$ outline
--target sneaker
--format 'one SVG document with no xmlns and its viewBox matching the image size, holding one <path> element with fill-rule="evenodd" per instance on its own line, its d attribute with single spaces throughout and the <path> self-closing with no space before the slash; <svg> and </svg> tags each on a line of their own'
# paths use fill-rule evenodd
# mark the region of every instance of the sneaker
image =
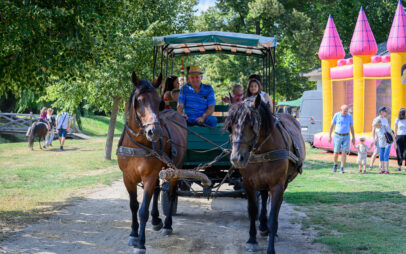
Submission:
<svg viewBox="0 0 406 254">
<path fill-rule="evenodd" d="M 337 172 L 337 170 L 338 166 L 336 165 L 334 165 L 332 172 Z"/>
<path fill-rule="evenodd" d="M 358 172 L 361 173 L 362 171 L 360 168 Z"/>
<path fill-rule="evenodd" d="M 389 171 L 386 171 L 385 174 L 390 174 Z"/>
<path fill-rule="evenodd" d="M 342 168 L 340 168 L 340 173 L 343 174 L 344 174 L 344 169 Z"/>
<path fill-rule="evenodd" d="M 381 174 L 385 174 L 385 171 L 382 170 L 378 173 Z"/>
<path fill-rule="evenodd" d="M 63 151 L 63 146 L 60 146 L 60 149 L 58 150 Z"/>
<path fill-rule="evenodd" d="M 366 172 L 366 170 L 364 170 L 363 173 L 364 175 Z"/>
</svg>

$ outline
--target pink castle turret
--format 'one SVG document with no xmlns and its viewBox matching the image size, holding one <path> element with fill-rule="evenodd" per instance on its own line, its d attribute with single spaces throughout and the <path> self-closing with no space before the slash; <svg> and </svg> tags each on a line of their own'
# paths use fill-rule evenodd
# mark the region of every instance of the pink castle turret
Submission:
<svg viewBox="0 0 406 254">
<path fill-rule="evenodd" d="M 404 9 L 401 3 L 401 1 L 399 1 L 393 22 L 392 26 L 387 43 L 387 47 L 388 51 L 392 53 L 401 52 L 406 52 L 406 17 Z"/>
<path fill-rule="evenodd" d="M 394 119 L 396 119 L 398 115 L 399 110 L 406 107 L 406 72 L 405 68 L 406 64 L 406 19 L 405 12 L 402 5 L 400 1 L 399 1 L 387 43 L 387 48 L 390 53 L 391 61 L 391 89 L 392 95 L 397 95 L 392 97 L 391 113 L 392 125 L 392 129 L 394 126 Z"/>
<path fill-rule="evenodd" d="M 374 37 L 364 11 L 362 7 L 361 7 L 355 28 L 351 42 L 350 47 L 350 51 L 352 55 L 375 55 L 377 52 L 377 44 Z"/>
<path fill-rule="evenodd" d="M 318 55 L 320 59 L 340 59 L 344 57 L 345 56 L 345 52 L 340 38 L 337 31 L 335 24 L 331 15 L 330 15 L 327 23 L 322 41 L 319 50 Z"/>
<path fill-rule="evenodd" d="M 332 96 L 332 87 L 331 80 L 330 69 L 337 66 L 337 60 L 342 58 L 346 55 L 340 38 L 333 20 L 332 16 L 330 15 L 327 23 L 322 41 L 319 50 L 318 55 L 321 60 L 322 75 L 323 113 L 323 132 L 328 132 L 329 129 L 333 111 Z"/>
<path fill-rule="evenodd" d="M 364 11 L 362 7 L 361 7 L 355 28 L 350 46 L 350 51 L 353 56 L 353 113 L 354 129 L 355 133 L 362 133 L 364 130 L 365 108 L 364 110 L 365 100 L 365 93 L 366 89 L 363 77 L 363 65 L 371 62 L 371 56 L 377 54 L 377 45 Z M 368 96 L 374 96 L 373 94 Z"/>
</svg>

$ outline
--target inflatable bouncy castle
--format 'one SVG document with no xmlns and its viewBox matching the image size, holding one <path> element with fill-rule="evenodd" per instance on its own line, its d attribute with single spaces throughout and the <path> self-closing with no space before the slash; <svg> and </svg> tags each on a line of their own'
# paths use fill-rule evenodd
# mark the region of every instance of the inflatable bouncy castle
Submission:
<svg viewBox="0 0 406 254">
<path fill-rule="evenodd" d="M 391 109 L 388 115 L 388 120 L 393 130 L 394 123 L 400 109 L 406 107 L 406 16 L 402 5 L 399 1 L 387 43 L 388 54 L 381 56 L 375 55 L 377 51 L 377 45 L 363 8 L 361 8 L 350 45 L 351 58 L 344 59 L 345 52 L 331 14 L 328 20 L 318 54 L 321 60 L 322 76 L 323 118 L 323 132 L 314 135 L 314 146 L 328 150 L 333 150 L 333 142 L 328 143 L 328 133 L 333 115 L 340 110 L 341 105 L 345 104 L 349 106 L 354 122 L 354 127 L 357 143 L 359 142 L 359 137 L 363 136 L 367 138 L 366 144 L 370 147 L 373 142 L 372 133 L 372 121 L 377 115 L 378 110 L 382 105 Z M 397 156 L 392 145 L 391 156 Z M 351 144 L 351 151 L 357 150 Z M 374 152 L 372 148 L 369 152 Z"/>
</svg>

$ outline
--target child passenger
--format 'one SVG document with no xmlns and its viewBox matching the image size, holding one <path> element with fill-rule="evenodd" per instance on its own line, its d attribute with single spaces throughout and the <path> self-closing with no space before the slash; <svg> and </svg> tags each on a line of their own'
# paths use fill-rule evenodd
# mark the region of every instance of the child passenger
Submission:
<svg viewBox="0 0 406 254">
<path fill-rule="evenodd" d="M 357 163 L 359 164 L 359 173 L 361 173 L 362 172 L 362 168 L 363 166 L 363 173 L 366 173 L 366 168 L 367 152 L 369 149 L 369 148 L 365 143 L 365 137 L 361 137 L 360 140 L 360 144 L 356 145 L 356 146 L 358 153 Z"/>
<path fill-rule="evenodd" d="M 390 127 L 386 125 L 383 125 L 381 119 L 377 118 L 376 118 L 373 123 L 373 124 L 375 128 L 375 141 L 377 141 L 380 149 L 380 158 L 381 170 L 380 174 L 389 174 L 389 155 L 391 147 L 391 143 L 388 143 L 386 138 L 385 135 L 386 131 L 390 135 L 392 136 L 392 140 L 395 140 L 395 138 Z M 394 142 L 395 150 L 396 148 L 396 142 Z"/>
</svg>

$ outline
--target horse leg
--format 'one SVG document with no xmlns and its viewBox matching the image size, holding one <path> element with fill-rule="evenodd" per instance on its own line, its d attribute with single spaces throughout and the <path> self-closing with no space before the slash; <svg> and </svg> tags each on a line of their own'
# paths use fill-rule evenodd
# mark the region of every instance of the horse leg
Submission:
<svg viewBox="0 0 406 254">
<path fill-rule="evenodd" d="M 246 186 L 246 190 L 248 201 L 248 211 L 250 222 L 250 226 L 249 235 L 250 235 L 249 239 L 246 244 L 246 247 L 247 251 L 252 252 L 257 252 L 258 250 L 258 244 L 256 238 L 257 231 L 256 228 L 256 220 L 258 212 L 257 201 L 256 192 L 251 187 L 247 188 Z"/>
<path fill-rule="evenodd" d="M 267 217 L 267 206 L 268 194 L 268 190 L 264 190 L 260 192 L 261 198 L 261 209 L 259 219 L 260 223 L 259 227 L 260 235 L 263 236 L 268 236 L 269 232 L 268 226 L 267 223 L 268 222 Z"/>
<path fill-rule="evenodd" d="M 173 231 L 172 226 L 172 217 L 173 207 L 175 203 L 177 192 L 176 194 L 177 187 L 177 183 L 179 183 L 175 180 L 171 180 L 173 181 L 170 181 L 169 192 L 169 202 L 170 200 L 169 207 L 167 213 L 167 215 L 165 219 L 164 228 L 162 232 L 162 235 L 166 236 L 172 234 Z"/>
<path fill-rule="evenodd" d="M 133 254 L 142 254 L 146 253 L 145 242 L 145 229 L 149 216 L 149 206 L 151 201 L 155 186 L 156 182 L 156 180 L 151 177 L 144 182 L 144 188 L 143 201 L 141 206 L 139 210 L 140 226 L 139 235 L 135 245 L 134 248 Z"/>
<path fill-rule="evenodd" d="M 153 229 L 155 231 L 159 231 L 163 226 L 162 220 L 159 217 L 158 200 L 160 192 L 160 188 L 159 181 L 158 179 L 154 190 L 152 208 L 151 212 Z"/>
<path fill-rule="evenodd" d="M 282 183 L 278 183 L 271 191 L 272 197 L 271 209 L 268 222 L 268 227 L 270 231 L 268 242 L 268 245 L 267 254 L 275 254 L 275 250 L 274 246 L 275 240 L 275 236 L 277 235 L 278 225 L 278 218 L 279 212 L 283 199 L 284 186 Z"/>
<path fill-rule="evenodd" d="M 39 138 L 39 146 L 40 150 L 42 150 L 41 143 L 41 136 L 37 137 Z"/>
<path fill-rule="evenodd" d="M 139 204 L 137 198 L 137 191 L 136 189 L 133 191 L 129 190 L 130 203 L 130 207 L 132 215 L 132 221 L 131 228 L 132 230 L 129 237 L 128 241 L 128 245 L 131 246 L 135 246 L 138 236 L 139 223 L 138 222 L 137 213 L 139 208 Z"/>
</svg>

